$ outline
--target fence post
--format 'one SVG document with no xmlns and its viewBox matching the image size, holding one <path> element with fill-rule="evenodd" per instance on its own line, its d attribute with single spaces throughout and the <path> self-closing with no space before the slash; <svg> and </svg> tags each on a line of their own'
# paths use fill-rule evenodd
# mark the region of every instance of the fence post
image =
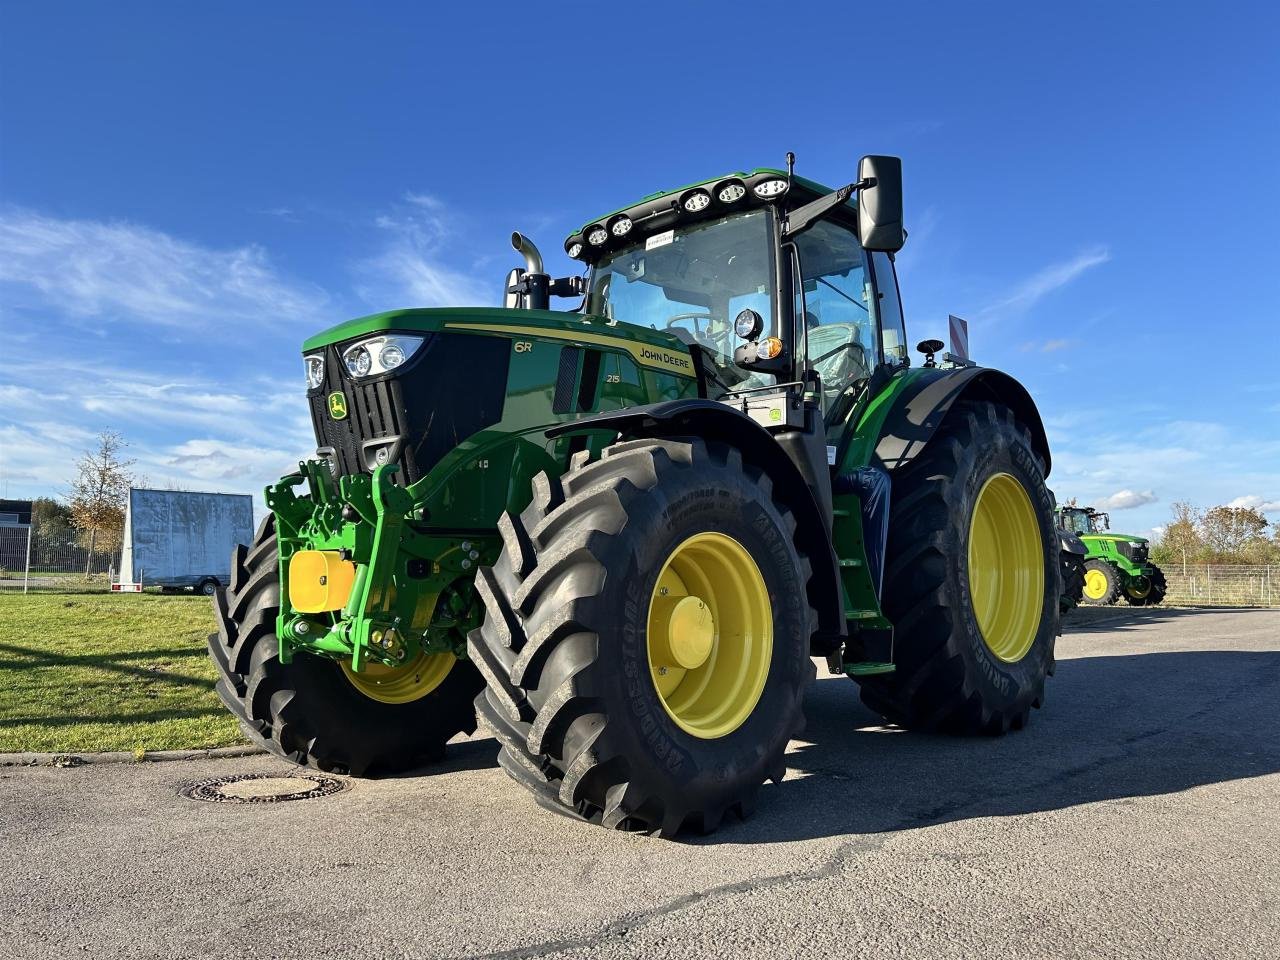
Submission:
<svg viewBox="0 0 1280 960">
<path fill-rule="evenodd" d="M 24 582 L 23 593 L 28 594 L 31 548 L 33 525 L 27 525 L 28 534 L 26 546 L 24 568 Z"/>
<path fill-rule="evenodd" d="M 1211 567 L 1206 563 L 1207 600 L 1208 605 L 1212 605 L 1212 582 Z"/>
</svg>

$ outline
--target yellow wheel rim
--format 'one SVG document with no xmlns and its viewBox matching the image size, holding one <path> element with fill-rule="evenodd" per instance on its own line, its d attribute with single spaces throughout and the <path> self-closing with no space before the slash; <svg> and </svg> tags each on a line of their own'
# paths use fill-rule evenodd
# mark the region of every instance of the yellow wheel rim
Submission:
<svg viewBox="0 0 1280 960">
<path fill-rule="evenodd" d="M 1044 554 L 1039 524 L 1030 497 L 1021 483 L 1010 474 L 1000 473 L 989 478 L 978 493 L 970 523 L 968 554 L 968 574 L 970 595 L 980 631 L 987 646 L 996 657 L 1005 662 L 1014 663 L 1022 659 L 1031 647 L 1039 629 L 1045 594 Z"/>
<path fill-rule="evenodd" d="M 371 661 L 365 663 L 361 672 L 354 671 L 346 661 L 341 664 L 344 673 L 355 688 L 369 698 L 387 704 L 406 704 L 426 696 L 438 687 L 448 675 L 457 659 L 452 653 L 420 654 L 395 668 Z"/>
<path fill-rule="evenodd" d="M 773 626 L 768 590 L 758 566 L 744 547 L 728 535 L 708 532 L 689 537 L 674 550 L 660 571 L 651 599 L 647 621 L 647 649 L 651 677 L 665 711 L 682 730 L 701 739 L 714 739 L 735 732 L 753 712 L 764 689 L 772 656 Z"/>
<path fill-rule="evenodd" d="M 1108 590 L 1108 582 L 1104 572 L 1094 569 L 1086 571 L 1085 578 L 1084 593 L 1086 597 L 1092 600 L 1100 600 L 1105 596 Z"/>
<path fill-rule="evenodd" d="M 1144 577 L 1138 577 L 1129 581 L 1126 585 L 1126 591 L 1131 598 L 1138 599 L 1144 599 L 1151 593 L 1151 584 L 1150 580 Z"/>
</svg>

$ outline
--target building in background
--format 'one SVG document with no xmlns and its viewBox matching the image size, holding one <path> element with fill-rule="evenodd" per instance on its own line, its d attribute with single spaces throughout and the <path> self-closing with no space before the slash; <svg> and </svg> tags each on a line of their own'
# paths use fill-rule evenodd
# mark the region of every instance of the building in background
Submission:
<svg viewBox="0 0 1280 960">
<path fill-rule="evenodd" d="M 31 524 L 32 518 L 32 500 L 18 500 L 0 499 L 0 526 L 27 526 Z"/>
</svg>

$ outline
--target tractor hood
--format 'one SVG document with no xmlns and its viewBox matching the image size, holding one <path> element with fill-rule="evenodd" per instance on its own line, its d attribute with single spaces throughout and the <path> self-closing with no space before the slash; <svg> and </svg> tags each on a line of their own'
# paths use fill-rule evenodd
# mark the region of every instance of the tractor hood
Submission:
<svg viewBox="0 0 1280 960">
<path fill-rule="evenodd" d="M 1149 542 L 1146 538 L 1129 535 L 1115 534 L 1109 533 L 1097 533 L 1081 535 L 1081 539 L 1087 541 L 1092 540 L 1118 542 L 1136 543 L 1145 544 Z"/>
<path fill-rule="evenodd" d="M 519 310 L 497 307 L 472 307 L 468 308 L 432 308 L 395 310 L 354 319 L 327 329 L 303 342 L 302 353 L 308 354 L 328 346 L 365 336 L 391 332 L 420 333 L 456 332 L 518 337 L 535 337 L 567 341 L 631 354 L 641 366 L 689 377 L 696 376 L 688 346 L 674 335 L 620 321 L 582 314 L 539 310 Z"/>
</svg>

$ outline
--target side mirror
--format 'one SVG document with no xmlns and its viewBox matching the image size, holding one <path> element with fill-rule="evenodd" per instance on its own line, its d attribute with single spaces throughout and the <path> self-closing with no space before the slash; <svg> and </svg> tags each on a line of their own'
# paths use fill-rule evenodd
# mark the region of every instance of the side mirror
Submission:
<svg viewBox="0 0 1280 960">
<path fill-rule="evenodd" d="M 859 236 L 865 250 L 893 253 L 901 249 L 904 243 L 901 159 L 897 157 L 869 155 L 860 160 L 858 174 L 859 182 L 873 181 L 875 185 L 861 188 L 858 195 Z"/>
<path fill-rule="evenodd" d="M 512 288 L 519 284 L 527 272 L 521 268 L 514 268 L 508 273 L 504 287 L 503 306 L 507 309 L 521 309 L 524 305 L 523 295 L 518 292 L 513 292 Z"/>
</svg>

